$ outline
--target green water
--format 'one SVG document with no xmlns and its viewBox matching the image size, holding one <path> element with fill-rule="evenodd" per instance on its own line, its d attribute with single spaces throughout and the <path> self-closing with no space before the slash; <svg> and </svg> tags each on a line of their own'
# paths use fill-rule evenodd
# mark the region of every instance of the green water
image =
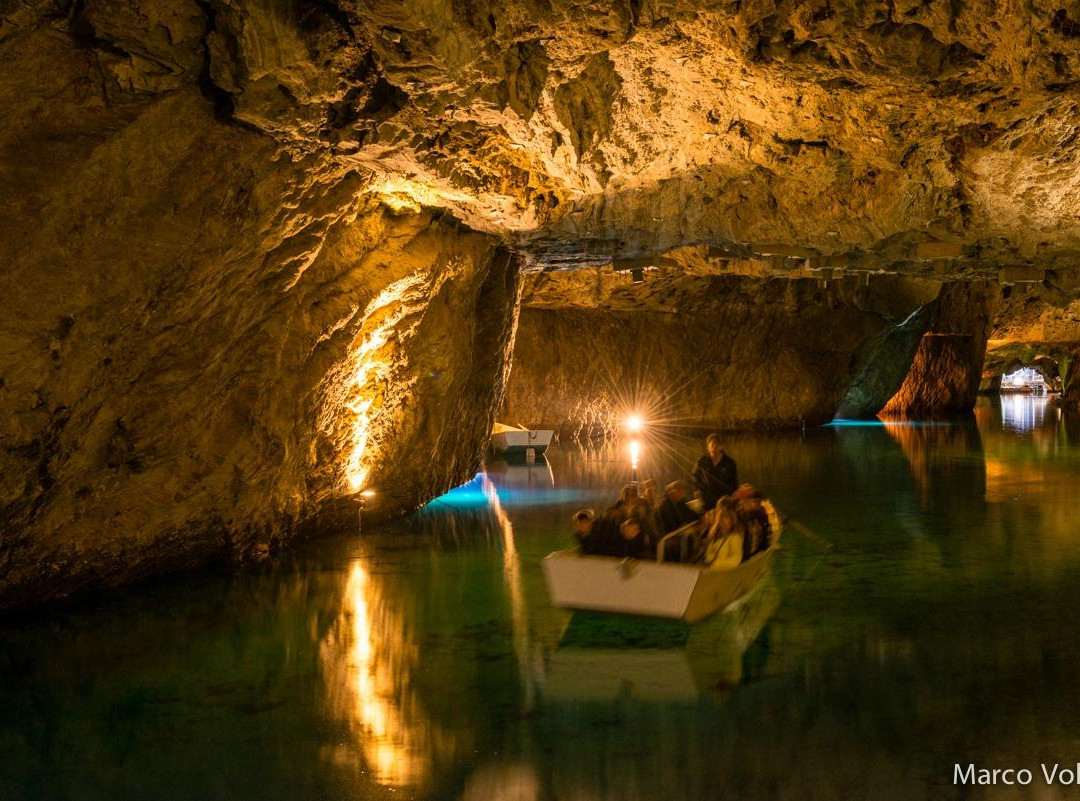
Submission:
<svg viewBox="0 0 1080 801">
<path fill-rule="evenodd" d="M 81 601 L 78 605 L 0 623 L 0 799 L 574 799 L 912 799 L 1076 797 L 1080 788 L 967 788 L 952 786 L 954 763 L 1037 769 L 1040 762 L 1080 762 L 1080 425 L 1040 401 L 1024 398 L 980 407 L 970 421 L 951 425 L 839 426 L 782 436 L 732 435 L 726 442 L 743 479 L 762 487 L 786 513 L 835 546 L 830 552 L 788 528 L 771 574 L 741 608 L 696 626 L 570 614 L 550 607 L 539 564 L 544 554 L 568 543 L 567 518 L 577 507 L 606 504 L 630 473 L 626 444 L 591 450 L 556 446 L 547 465 L 492 464 L 487 476 L 396 525 L 325 539 L 253 568 L 181 576 Z M 700 446 L 689 438 L 644 439 L 639 474 L 666 480 L 686 471 Z"/>
</svg>

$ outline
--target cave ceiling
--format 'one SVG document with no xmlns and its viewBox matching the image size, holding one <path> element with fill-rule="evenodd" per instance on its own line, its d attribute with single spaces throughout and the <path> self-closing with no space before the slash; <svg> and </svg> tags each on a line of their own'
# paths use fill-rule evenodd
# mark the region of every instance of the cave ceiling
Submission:
<svg viewBox="0 0 1080 801">
<path fill-rule="evenodd" d="M 597 263 L 635 266 L 687 246 L 719 266 L 757 262 L 776 274 L 831 276 L 836 271 L 899 272 L 926 276 L 1072 283 L 1080 228 L 1080 4 L 892 0 L 888 2 L 579 2 L 563 0 L 410 0 L 395 2 L 85 0 L 59 12 L 56 4 L 6 1 L 0 37 L 52 15 L 54 29 L 81 38 L 93 52 L 107 93 L 159 94 L 197 80 L 224 120 L 272 136 L 284 156 L 319 154 L 336 166 L 361 170 L 368 188 L 399 213 L 438 208 L 473 229 L 497 235 L 522 252 L 528 263 L 549 268 Z"/>
</svg>

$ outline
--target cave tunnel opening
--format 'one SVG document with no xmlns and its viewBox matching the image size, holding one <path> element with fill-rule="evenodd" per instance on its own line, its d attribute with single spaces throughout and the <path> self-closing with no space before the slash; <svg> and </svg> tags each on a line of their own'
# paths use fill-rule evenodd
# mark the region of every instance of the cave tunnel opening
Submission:
<svg viewBox="0 0 1080 801">
<path fill-rule="evenodd" d="M 1000 394 L 1021 393 L 1044 395 L 1051 390 L 1042 372 L 1032 367 L 1022 367 L 1001 376 Z"/>
</svg>

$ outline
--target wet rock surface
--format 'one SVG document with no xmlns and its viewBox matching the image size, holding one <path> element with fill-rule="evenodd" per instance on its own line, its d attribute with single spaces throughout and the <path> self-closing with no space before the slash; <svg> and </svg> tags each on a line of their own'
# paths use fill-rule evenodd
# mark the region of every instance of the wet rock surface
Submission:
<svg viewBox="0 0 1080 801">
<path fill-rule="evenodd" d="M 685 276 L 673 268 L 667 275 L 651 275 L 640 284 L 609 270 L 551 273 L 530 279 L 525 289 L 512 370 L 500 418 L 537 427 L 556 427 L 568 434 L 604 432 L 618 426 L 623 416 L 635 410 L 654 423 L 722 428 L 769 428 L 814 425 L 830 420 L 857 379 L 879 352 L 880 342 L 939 292 L 937 284 L 886 278 L 865 287 L 856 279 L 829 283 L 723 275 Z M 905 372 L 911 361 L 910 352 L 900 368 Z"/>
<path fill-rule="evenodd" d="M 1034 307 L 1006 298 L 990 345 L 1056 343 L 1063 354 L 1074 352 L 1080 105 L 1071 96 L 1080 75 L 1080 23 L 1071 9 L 1038 3 L 1009 14 L 990 4 L 768 2 L 722 7 L 679 2 L 333 2 L 254 3 L 211 0 L 0 1 L 0 481 L 0 607 L 225 557 L 261 557 L 321 516 L 343 519 L 358 489 L 375 488 L 371 516 L 405 511 L 470 474 L 501 396 L 517 321 L 518 271 L 572 266 L 574 277 L 530 278 L 506 411 L 528 420 L 569 421 L 610 387 L 652 393 L 672 417 L 705 417 L 721 425 L 788 425 L 825 419 L 842 406 L 868 414 L 898 381 L 923 317 L 902 324 L 946 282 L 992 280 L 1006 287 L 1042 286 Z M 973 294 L 956 302 L 957 328 L 931 321 L 899 402 L 907 410 L 966 404 L 990 306 Z"/>
<path fill-rule="evenodd" d="M 491 238 L 429 213 L 396 215 L 362 192 L 367 178 L 357 170 L 319 156 L 284 153 L 271 138 L 218 118 L 198 86 L 111 95 L 101 89 L 100 63 L 74 35 L 41 30 L 0 41 L 5 60 L 33 73 L 7 70 L 0 144 L 6 191 L 3 196 L 0 351 L 0 607 L 222 558 L 259 557 L 291 538 L 299 525 L 350 492 L 348 469 L 363 461 L 371 480 L 393 486 L 372 503 L 372 515 L 406 511 L 473 473 L 501 388 L 516 301 L 517 260 Z M 369 401 L 366 452 L 357 455 L 358 400 Z M 377 347 L 365 350 L 382 314 L 395 316 Z M 365 360 L 375 365 L 358 382 Z"/>
<path fill-rule="evenodd" d="M 1070 404 L 1080 403 L 1080 383 L 1077 379 L 1077 368 L 1080 363 L 1080 301 L 1075 298 L 1077 278 L 1069 274 L 1054 274 L 1038 284 L 1010 287 L 1003 291 L 1000 305 L 991 330 L 983 376 L 987 388 L 1000 381 L 1001 376 L 1024 367 L 1031 367 L 1043 374 L 1048 386 L 1062 390 L 1062 400 Z"/>
<path fill-rule="evenodd" d="M 882 409 L 881 414 L 888 417 L 932 417 L 952 415 L 970 411 L 974 404 L 979 388 L 989 332 L 999 300 L 1000 289 L 995 282 L 952 282 L 944 285 L 933 304 L 930 322 L 915 354 L 911 367 L 900 388 Z"/>
</svg>

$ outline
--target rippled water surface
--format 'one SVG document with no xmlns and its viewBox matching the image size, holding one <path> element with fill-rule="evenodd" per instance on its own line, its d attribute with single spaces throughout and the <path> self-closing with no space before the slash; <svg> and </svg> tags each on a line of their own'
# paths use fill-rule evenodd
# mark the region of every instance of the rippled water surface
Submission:
<svg viewBox="0 0 1080 801">
<path fill-rule="evenodd" d="M 795 436 L 732 435 L 726 442 L 744 480 L 757 484 L 809 533 L 787 530 L 771 574 L 741 608 L 696 626 L 566 613 L 550 606 L 539 563 L 545 554 L 568 543 L 567 520 L 577 507 L 605 505 L 630 474 L 626 444 L 590 450 L 558 445 L 545 465 L 490 464 L 486 473 L 405 521 L 313 543 L 257 568 L 176 577 L 0 624 L 0 799 L 460 799 L 494 801 L 541 799 L 880 799 L 1073 797 L 1078 788 L 965 788 L 952 786 L 954 763 L 1038 769 L 1039 761 L 1080 762 L 1080 426 L 1038 399 L 1015 397 L 981 405 L 966 424 L 835 425 Z M 644 440 L 639 473 L 666 481 L 686 472 L 700 447 L 694 439 Z"/>
</svg>

